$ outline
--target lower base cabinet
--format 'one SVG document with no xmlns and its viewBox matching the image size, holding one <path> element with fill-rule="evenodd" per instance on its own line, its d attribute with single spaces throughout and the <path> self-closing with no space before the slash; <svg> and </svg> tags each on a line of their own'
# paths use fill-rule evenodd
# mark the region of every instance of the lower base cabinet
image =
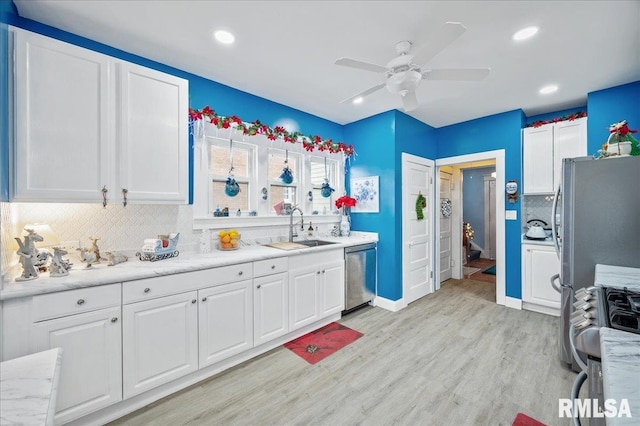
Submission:
<svg viewBox="0 0 640 426">
<path fill-rule="evenodd" d="M 124 305 L 123 310 L 123 398 L 128 398 L 175 379 L 198 369 L 198 316 L 197 291 L 190 292 Z"/>
<path fill-rule="evenodd" d="M 277 274 L 254 278 L 254 345 L 256 346 L 286 334 L 290 331 L 288 317 L 289 319 L 289 298 L 287 273 L 279 273 Z"/>
<path fill-rule="evenodd" d="M 522 275 L 523 281 L 523 308 L 526 309 L 559 316 L 561 303 L 560 295 L 551 285 L 550 280 L 552 276 L 560 272 L 560 262 L 556 254 L 554 247 L 529 244 L 522 244 L 523 262 Z"/>
<path fill-rule="evenodd" d="M 122 400 L 122 367 L 120 306 L 110 308 L 38 322 L 33 325 L 34 351 L 37 352 L 57 347 L 62 348 L 62 358 L 57 396 L 55 424 L 65 423 Z"/>
</svg>

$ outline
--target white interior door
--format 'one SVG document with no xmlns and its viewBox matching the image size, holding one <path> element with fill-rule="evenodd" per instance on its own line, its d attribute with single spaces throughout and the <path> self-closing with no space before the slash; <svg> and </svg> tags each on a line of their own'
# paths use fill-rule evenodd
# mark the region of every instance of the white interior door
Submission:
<svg viewBox="0 0 640 426">
<path fill-rule="evenodd" d="M 452 277 L 452 271 L 451 267 L 452 263 L 452 221 L 451 216 L 446 216 L 440 211 L 437 212 L 440 223 L 440 232 L 439 236 L 440 242 L 440 283 Z M 450 173 L 443 171 L 439 171 L 440 204 L 446 200 L 451 201 L 451 188 L 452 176 Z"/>
<path fill-rule="evenodd" d="M 433 161 L 403 153 L 402 160 L 403 228 L 403 296 L 407 304 L 420 298 L 433 291 L 433 260 L 432 251 L 433 243 L 432 239 L 433 227 Z M 424 219 L 417 220 L 416 202 L 420 193 L 427 199 L 423 213 Z"/>
</svg>

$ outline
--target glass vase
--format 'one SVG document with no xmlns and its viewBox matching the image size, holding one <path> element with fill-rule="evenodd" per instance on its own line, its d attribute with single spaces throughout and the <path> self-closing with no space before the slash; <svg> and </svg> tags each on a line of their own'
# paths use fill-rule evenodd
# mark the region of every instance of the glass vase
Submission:
<svg viewBox="0 0 640 426">
<path fill-rule="evenodd" d="M 340 236 L 346 237 L 350 236 L 351 224 L 349 213 L 348 209 L 343 207 L 342 210 L 341 220 L 340 225 Z"/>
</svg>

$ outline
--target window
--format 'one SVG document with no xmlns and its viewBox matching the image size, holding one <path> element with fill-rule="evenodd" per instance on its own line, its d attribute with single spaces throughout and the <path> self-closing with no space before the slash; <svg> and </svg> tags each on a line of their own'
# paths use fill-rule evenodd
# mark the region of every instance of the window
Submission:
<svg viewBox="0 0 640 426">
<path fill-rule="evenodd" d="M 297 195 L 297 189 L 301 180 L 299 162 L 300 154 L 288 152 L 289 150 L 269 149 L 268 162 L 269 200 L 272 207 L 282 202 L 284 204 L 289 204 L 293 207 L 299 203 Z M 288 167 L 293 177 L 293 181 L 289 184 L 284 183 L 281 176 L 285 167 Z"/>
<path fill-rule="evenodd" d="M 217 208 L 221 209 L 228 208 L 230 216 L 238 211 L 247 212 L 251 209 L 250 197 L 252 188 L 250 184 L 254 153 L 254 146 L 235 141 L 231 144 L 227 141 L 216 139 L 210 144 L 209 175 L 210 187 L 208 211 L 213 213 Z M 230 197 L 225 194 L 226 181 L 229 174 L 232 155 L 233 157 L 233 176 L 240 187 L 240 192 L 234 197 Z"/>
<path fill-rule="evenodd" d="M 337 183 L 337 177 L 338 161 L 324 157 L 311 157 L 310 164 L 310 178 L 312 189 L 313 198 L 312 207 L 312 211 L 316 211 L 319 214 L 330 214 L 335 208 L 333 202 L 336 198 L 334 191 L 331 196 L 326 198 L 321 195 L 321 188 L 326 178 L 331 186 L 335 191 Z"/>
</svg>

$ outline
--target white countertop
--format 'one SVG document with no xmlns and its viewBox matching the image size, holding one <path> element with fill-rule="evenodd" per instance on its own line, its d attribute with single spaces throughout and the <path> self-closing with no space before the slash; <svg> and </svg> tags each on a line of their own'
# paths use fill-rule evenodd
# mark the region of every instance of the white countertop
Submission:
<svg viewBox="0 0 640 426">
<path fill-rule="evenodd" d="M 136 258 L 131 258 L 126 262 L 109 267 L 104 263 L 95 265 L 90 269 L 86 269 L 82 266 L 74 266 L 66 277 L 49 277 L 47 272 L 34 280 L 8 283 L 0 293 L 0 300 L 9 299 L 81 288 L 122 282 L 205 269 L 280 257 L 291 257 L 299 255 L 343 248 L 371 242 L 377 242 L 378 238 L 376 233 L 353 232 L 351 237 L 323 237 L 318 239 L 335 242 L 337 244 L 287 251 L 261 245 L 251 245 L 232 251 L 221 251 L 213 249 L 211 253 L 203 254 L 181 254 L 177 257 L 153 262 L 141 261 Z"/>
<path fill-rule="evenodd" d="M 540 245 L 553 247 L 554 245 L 552 237 L 549 237 L 543 240 L 535 240 L 527 239 L 524 234 L 522 234 L 521 239 L 522 244 Z"/>
<path fill-rule="evenodd" d="M 62 352 L 58 347 L 49 350 L 6 361 L 0 363 L 0 425 L 53 425 Z"/>
<path fill-rule="evenodd" d="M 631 417 L 609 417 L 605 419 L 608 426 L 629 425 L 638 425 L 640 417 L 640 335 L 604 327 L 600 329 L 600 338 L 604 399 L 615 399 L 618 410 L 624 398 L 628 401 Z"/>
<path fill-rule="evenodd" d="M 595 272 L 594 285 L 600 287 L 626 288 L 633 291 L 640 291 L 640 268 L 633 268 L 609 265 L 597 264 L 595 268 Z"/>
</svg>

